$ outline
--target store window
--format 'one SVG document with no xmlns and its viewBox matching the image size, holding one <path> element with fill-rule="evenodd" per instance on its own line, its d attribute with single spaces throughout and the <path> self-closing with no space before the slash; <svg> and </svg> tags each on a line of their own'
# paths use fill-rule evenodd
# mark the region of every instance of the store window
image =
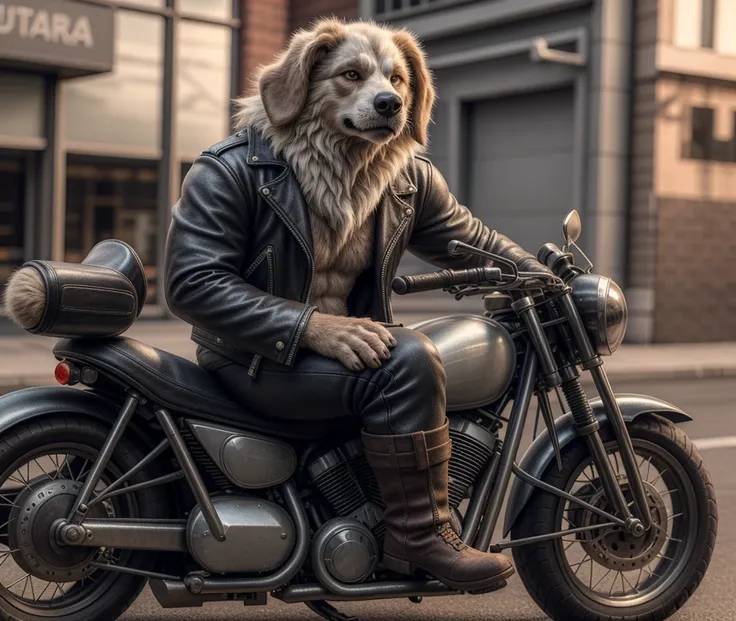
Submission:
<svg viewBox="0 0 736 621">
<path fill-rule="evenodd" d="M 0 287 L 4 287 L 10 275 L 24 260 L 24 242 L 26 169 L 24 156 L 5 155 L 0 152 Z"/>
<path fill-rule="evenodd" d="M 44 78 L 38 75 L 1 71 L 0 76 L 0 112 L 0 135 L 38 138 L 43 136 L 43 122 Z"/>
<path fill-rule="evenodd" d="M 158 175 L 156 163 L 130 160 L 109 160 L 102 158 L 70 156 L 67 163 L 66 226 L 65 236 L 66 244 L 65 261 L 76 262 L 82 261 L 91 248 L 100 241 L 112 238 L 119 239 L 131 245 L 139 255 L 144 265 L 149 283 L 148 304 L 156 304 L 157 258 L 158 239 L 157 230 L 157 187 Z"/>
<path fill-rule="evenodd" d="M 209 146 L 222 140 L 229 135 L 229 125 L 231 86 L 231 30 L 225 27 L 181 21 L 179 35 L 179 58 L 177 92 L 178 149 L 182 157 L 192 159 Z"/>
<path fill-rule="evenodd" d="M 178 8 L 181 12 L 189 15 L 207 18 L 222 19 L 229 19 L 232 15 L 232 0 L 178 0 Z"/>
<path fill-rule="evenodd" d="M 94 150 L 94 144 L 101 144 L 103 152 L 131 152 L 131 149 L 159 150 L 162 107 L 164 28 L 163 17 L 119 10 L 116 19 L 116 50 L 113 73 L 71 80 L 66 83 L 66 133 L 70 148 L 77 150 Z"/>
</svg>

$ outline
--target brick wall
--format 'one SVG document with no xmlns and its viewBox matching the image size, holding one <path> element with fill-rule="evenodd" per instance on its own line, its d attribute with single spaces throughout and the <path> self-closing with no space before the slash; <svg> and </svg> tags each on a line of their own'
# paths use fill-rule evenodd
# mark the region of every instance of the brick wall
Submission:
<svg viewBox="0 0 736 621">
<path fill-rule="evenodd" d="M 333 16 L 346 19 L 352 19 L 358 17 L 358 0 L 290 0 L 290 28 L 292 31 L 296 29 L 308 26 L 312 21 L 319 17 L 328 16 Z"/>
<path fill-rule="evenodd" d="M 286 43 L 289 24 L 289 10 L 290 0 L 243 0 L 242 17 L 243 21 L 242 42 L 242 69 L 241 82 L 244 91 L 249 92 L 254 70 L 259 66 L 270 63 L 276 54 L 284 48 Z"/>
<path fill-rule="evenodd" d="M 736 203 L 661 198 L 657 200 L 658 212 L 658 228 L 655 303 L 654 342 L 695 342 L 736 341 L 736 258 Z"/>
</svg>

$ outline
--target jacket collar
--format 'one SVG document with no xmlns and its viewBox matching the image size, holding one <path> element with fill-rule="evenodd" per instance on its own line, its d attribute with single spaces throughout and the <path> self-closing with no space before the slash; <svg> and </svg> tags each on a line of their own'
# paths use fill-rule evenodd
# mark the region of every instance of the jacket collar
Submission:
<svg viewBox="0 0 736 621">
<path fill-rule="evenodd" d="M 285 168 L 290 168 L 285 159 L 275 153 L 270 142 L 263 137 L 261 133 L 248 126 L 247 130 L 248 134 L 248 141 L 247 164 L 250 166 L 260 166 L 264 165 L 279 166 Z M 392 192 L 400 196 L 414 194 L 417 190 L 416 186 L 409 177 L 408 171 L 404 168 L 390 184 Z"/>
</svg>

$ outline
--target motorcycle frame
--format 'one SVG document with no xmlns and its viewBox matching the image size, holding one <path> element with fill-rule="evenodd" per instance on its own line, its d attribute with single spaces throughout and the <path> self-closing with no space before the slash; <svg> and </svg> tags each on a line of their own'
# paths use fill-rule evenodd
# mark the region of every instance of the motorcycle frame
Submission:
<svg viewBox="0 0 736 621">
<path fill-rule="evenodd" d="M 491 457 L 477 480 L 465 518 L 464 541 L 477 549 L 498 551 L 604 527 L 620 526 L 635 534 L 643 532 L 650 517 L 642 482 L 625 421 L 604 371 L 600 357 L 595 353 L 568 290 L 555 298 L 580 356 L 583 369 L 590 371 L 618 446 L 634 499 L 632 512 L 625 500 L 600 436 L 600 423 L 591 415 L 590 405 L 582 390 L 577 372 L 569 366 L 557 368 L 545 330 L 549 327 L 562 325 L 559 319 L 542 324 L 531 297 L 520 297 L 513 305 L 524 324 L 527 337 L 520 371 L 514 390 L 513 403 L 504 440 L 498 441 Z M 197 467 L 170 412 L 161 407 L 153 410 L 165 437 L 133 470 L 138 472 L 170 446 L 180 467 L 177 472 L 131 487 L 119 487 L 135 473 L 130 471 L 93 497 L 93 493 L 112 454 L 143 399 L 138 393 L 130 391 L 67 519 L 57 525 L 57 538 L 66 545 L 186 552 L 186 522 L 182 520 L 145 520 L 85 519 L 90 506 L 114 495 L 185 479 L 213 535 L 220 541 L 226 541 L 226 533 Z M 329 599 L 352 600 L 451 594 L 451 590 L 436 582 L 406 580 L 352 585 L 343 585 L 320 574 L 320 585 L 287 585 L 301 568 L 309 552 L 309 518 L 292 480 L 279 486 L 279 491 L 297 527 L 297 543 L 288 561 L 274 573 L 257 577 L 224 576 L 212 578 L 203 572 L 193 572 L 183 577 L 147 572 L 139 572 L 160 583 L 156 587 L 176 599 L 183 584 L 190 596 L 206 601 L 216 594 L 264 593 L 269 591 L 289 602 Z M 589 504 L 525 472 L 515 463 L 534 392 L 553 390 L 560 386 L 578 388 L 584 399 L 570 404 L 577 432 L 586 441 L 607 493 L 618 514 L 614 515 Z M 490 545 L 512 475 L 533 486 L 576 504 L 603 517 L 606 523 Z M 551 417 L 544 418 L 550 434 L 554 433 Z M 124 571 L 111 566 L 110 571 Z"/>
</svg>

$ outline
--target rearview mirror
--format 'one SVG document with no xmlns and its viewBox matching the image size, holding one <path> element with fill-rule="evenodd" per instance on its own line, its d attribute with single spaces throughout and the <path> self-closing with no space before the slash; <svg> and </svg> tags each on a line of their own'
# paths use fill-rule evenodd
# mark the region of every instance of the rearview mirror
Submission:
<svg viewBox="0 0 736 621">
<path fill-rule="evenodd" d="M 577 210 L 573 210 L 566 216 L 563 222 L 563 232 L 566 243 L 568 246 L 573 244 L 580 238 L 582 226 L 581 219 Z"/>
</svg>

